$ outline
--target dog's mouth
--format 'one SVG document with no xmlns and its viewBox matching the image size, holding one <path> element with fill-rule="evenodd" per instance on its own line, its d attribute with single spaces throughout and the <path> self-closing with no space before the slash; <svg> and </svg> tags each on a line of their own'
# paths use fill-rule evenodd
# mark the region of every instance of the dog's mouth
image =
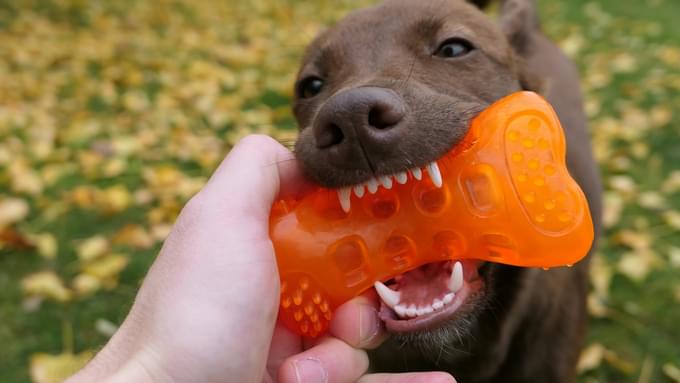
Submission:
<svg viewBox="0 0 680 383">
<path fill-rule="evenodd" d="M 484 283 L 481 274 L 487 262 L 470 259 L 429 263 L 394 277 L 385 283 L 376 282 L 374 287 L 381 300 L 380 316 L 389 331 L 395 333 L 406 333 L 428 331 L 456 318 L 457 314 L 469 299 L 481 293 Z M 354 194 L 359 200 L 369 193 L 374 195 L 381 188 L 389 189 L 415 181 L 422 181 L 427 176 L 432 185 L 438 188 L 444 184 L 438 162 L 433 161 L 422 167 L 417 167 L 387 175 L 373 177 L 362 183 L 337 189 L 338 199 L 343 210 L 348 214 L 351 209 L 351 201 Z"/>
<path fill-rule="evenodd" d="M 385 283 L 375 282 L 375 289 L 381 299 L 380 317 L 384 322 L 388 331 L 396 333 L 405 333 L 425 331 L 438 327 L 455 318 L 457 314 L 467 300 L 480 293 L 484 285 L 481 275 L 484 271 L 486 262 L 467 259 L 430 263 L 396 276 Z"/>
</svg>

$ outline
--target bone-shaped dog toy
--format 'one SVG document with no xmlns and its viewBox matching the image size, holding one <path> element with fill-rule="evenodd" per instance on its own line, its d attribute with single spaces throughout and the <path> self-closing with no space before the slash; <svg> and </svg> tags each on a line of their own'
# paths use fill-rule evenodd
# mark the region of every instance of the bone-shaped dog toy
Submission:
<svg viewBox="0 0 680 383">
<path fill-rule="evenodd" d="M 589 252 L 593 238 L 593 227 L 587 202 L 582 191 L 569 174 L 565 164 L 565 138 L 559 122 L 552 108 L 543 98 L 532 92 L 517 92 L 497 101 L 474 118 L 464 138 L 442 158 L 422 169 L 413 169 L 388 177 L 380 177 L 381 183 L 335 190 L 319 188 L 295 200 L 278 200 L 273 207 L 270 222 L 270 234 L 274 245 L 281 278 L 280 317 L 286 326 L 301 335 L 315 337 L 326 331 L 334 308 L 370 288 L 377 281 L 383 281 L 427 263 L 447 260 L 474 259 L 519 266 L 548 268 L 575 264 Z"/>
</svg>

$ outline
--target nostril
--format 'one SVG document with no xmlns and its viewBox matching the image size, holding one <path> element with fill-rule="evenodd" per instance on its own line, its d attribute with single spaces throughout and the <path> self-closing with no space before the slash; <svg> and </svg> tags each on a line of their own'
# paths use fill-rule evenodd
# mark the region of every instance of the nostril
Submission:
<svg viewBox="0 0 680 383">
<path fill-rule="evenodd" d="M 403 111 L 391 106 L 378 104 L 371 108 L 368 115 L 368 124 L 373 127 L 380 130 L 389 128 L 399 123 L 403 119 L 404 115 Z"/>
<path fill-rule="evenodd" d="M 340 127 L 334 123 L 329 123 L 320 133 L 316 138 L 316 144 L 319 149 L 323 149 L 340 144 L 344 139 L 344 135 Z"/>
</svg>

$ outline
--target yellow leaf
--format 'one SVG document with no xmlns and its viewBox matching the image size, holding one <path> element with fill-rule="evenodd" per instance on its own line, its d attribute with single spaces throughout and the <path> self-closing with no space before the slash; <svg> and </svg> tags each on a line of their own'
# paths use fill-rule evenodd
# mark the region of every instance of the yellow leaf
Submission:
<svg viewBox="0 0 680 383">
<path fill-rule="evenodd" d="M 84 261 L 89 261 L 101 256 L 106 253 L 109 249 L 109 242 L 103 235 L 97 235 L 90 238 L 84 240 L 77 246 L 76 251 L 79 258 Z"/>
<path fill-rule="evenodd" d="M 680 368 L 676 367 L 674 364 L 670 363 L 666 363 L 662 366 L 662 370 L 667 377 L 671 379 L 676 383 L 680 383 Z"/>
<path fill-rule="evenodd" d="M 43 190 L 43 183 L 38 173 L 34 170 L 24 161 L 15 161 L 9 167 L 9 174 L 10 174 L 12 190 L 18 193 L 24 193 L 34 195 L 40 194 Z"/>
<path fill-rule="evenodd" d="M 87 264 L 83 268 L 83 272 L 100 280 L 103 286 L 109 288 L 115 287 L 119 273 L 126 267 L 129 261 L 128 256 L 121 254 L 111 254 L 100 258 Z"/>
<path fill-rule="evenodd" d="M 637 282 L 642 282 L 646 278 L 653 268 L 659 265 L 660 261 L 656 255 L 650 250 L 644 251 L 627 252 L 623 254 L 618 263 L 617 268 L 622 274 Z"/>
<path fill-rule="evenodd" d="M 93 206 L 95 202 L 96 189 L 90 186 L 81 185 L 74 188 L 71 192 L 69 198 L 75 205 L 81 208 L 89 208 Z"/>
<path fill-rule="evenodd" d="M 28 215 L 29 211 L 29 205 L 25 200 L 17 198 L 6 198 L 0 200 L 0 229 L 8 225 L 18 222 L 22 220 Z"/>
<path fill-rule="evenodd" d="M 620 53 L 615 56 L 610 62 L 610 64 L 614 72 L 624 73 L 628 73 L 632 72 L 636 70 L 637 66 L 636 58 L 632 55 L 628 53 Z"/>
<path fill-rule="evenodd" d="M 660 210 L 666 207 L 666 202 L 663 196 L 657 192 L 653 191 L 648 191 L 640 193 L 638 197 L 638 204 L 643 207 L 648 209 L 655 210 Z"/>
<path fill-rule="evenodd" d="M 30 356 L 30 376 L 34 383 L 60 383 L 84 367 L 94 355 L 94 351 L 84 351 L 78 354 L 64 353 L 55 355 L 43 353 L 37 353 Z"/>
<path fill-rule="evenodd" d="M 131 204 L 132 197 L 126 187 L 122 185 L 114 185 L 102 191 L 98 196 L 97 200 L 104 210 L 111 213 L 119 212 L 124 210 Z"/>
<path fill-rule="evenodd" d="M 632 177 L 625 175 L 617 175 L 609 178 L 609 184 L 611 188 L 616 191 L 621 192 L 622 195 L 627 196 L 631 195 L 635 193 L 637 188 L 636 184 Z"/>
<path fill-rule="evenodd" d="M 39 234 L 34 234 L 30 236 L 31 239 L 37 248 L 38 253 L 43 257 L 47 259 L 54 259 L 57 254 L 58 245 L 56 239 L 53 234 L 49 233 L 43 233 Z"/>
<path fill-rule="evenodd" d="M 613 241 L 616 243 L 625 245 L 633 249 L 642 250 L 648 249 L 651 245 L 652 239 L 649 233 L 642 231 L 635 231 L 626 229 L 618 232 L 612 237 Z"/>
<path fill-rule="evenodd" d="M 662 192 L 667 193 L 673 193 L 680 190 L 680 170 L 675 170 L 670 172 L 669 176 L 665 179 L 661 187 Z"/>
<path fill-rule="evenodd" d="M 133 224 L 128 224 L 116 233 L 112 240 L 116 244 L 120 244 L 140 249 L 145 249 L 151 247 L 155 241 L 152 237 L 141 225 Z"/>
<path fill-rule="evenodd" d="M 668 255 L 670 260 L 670 265 L 674 268 L 680 268 L 680 249 L 679 247 L 671 246 L 668 251 Z"/>
<path fill-rule="evenodd" d="M 667 105 L 658 105 L 651 108 L 650 115 L 651 121 L 654 126 L 660 127 L 664 126 L 668 124 L 672 121 L 673 116 L 673 112 L 671 108 Z"/>
<path fill-rule="evenodd" d="M 673 210 L 662 213 L 665 222 L 671 227 L 676 230 L 680 230 L 680 212 Z"/>
<path fill-rule="evenodd" d="M 72 294 L 70 290 L 66 288 L 60 278 L 53 271 L 43 271 L 31 274 L 24 277 L 21 282 L 22 289 L 26 295 L 33 296 L 40 296 L 53 299 L 62 302 L 70 300 Z"/>
<path fill-rule="evenodd" d="M 602 344 L 598 343 L 593 343 L 588 346 L 581 352 L 577 366 L 577 372 L 582 373 L 592 370 L 600 366 L 604 356 L 605 348 Z"/>
<path fill-rule="evenodd" d="M 73 289 L 78 296 L 82 297 L 91 295 L 98 291 L 101 287 L 101 281 L 97 277 L 87 274 L 78 274 L 74 279 L 72 283 Z"/>
<path fill-rule="evenodd" d="M 604 204 L 603 215 L 603 223 L 605 227 L 610 227 L 614 225 L 619 222 L 620 217 L 624 207 L 624 201 L 622 197 L 617 193 L 613 192 L 605 192 L 603 199 Z"/>
</svg>

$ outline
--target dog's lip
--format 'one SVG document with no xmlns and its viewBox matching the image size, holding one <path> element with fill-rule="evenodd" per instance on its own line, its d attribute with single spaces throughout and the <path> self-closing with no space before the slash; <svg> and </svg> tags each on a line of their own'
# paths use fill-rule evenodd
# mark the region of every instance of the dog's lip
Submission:
<svg viewBox="0 0 680 383">
<path fill-rule="evenodd" d="M 484 284 L 481 278 L 470 282 L 466 282 L 455 296 L 453 301 L 448 304 L 441 310 L 427 314 L 421 315 L 411 319 L 401 319 L 397 318 L 396 313 L 383 302 L 381 302 L 379 317 L 384 323 L 387 330 L 393 333 L 404 333 L 421 332 L 430 330 L 440 326 L 450 320 L 454 318 L 461 307 L 471 296 L 479 292 L 482 288 Z"/>
<path fill-rule="evenodd" d="M 473 295 L 478 293 L 484 285 L 483 278 L 478 272 L 487 262 L 471 259 L 459 261 L 434 262 L 397 276 L 387 283 L 390 287 L 376 285 L 376 289 L 380 288 L 378 294 L 382 300 L 379 315 L 388 330 L 394 333 L 403 333 L 425 331 L 438 326 L 454 317 L 464 303 Z M 452 295 L 453 299 L 449 301 L 445 300 L 443 306 L 439 302 L 439 307 L 430 305 L 430 310 L 425 311 L 423 307 L 427 307 L 427 302 L 438 296 L 440 301 L 444 295 Z M 424 311 L 417 314 L 404 314 L 404 306 L 414 306 Z M 451 271 L 453 266 L 460 266 L 458 278 Z M 452 281 L 457 278 L 458 282 Z"/>
</svg>

